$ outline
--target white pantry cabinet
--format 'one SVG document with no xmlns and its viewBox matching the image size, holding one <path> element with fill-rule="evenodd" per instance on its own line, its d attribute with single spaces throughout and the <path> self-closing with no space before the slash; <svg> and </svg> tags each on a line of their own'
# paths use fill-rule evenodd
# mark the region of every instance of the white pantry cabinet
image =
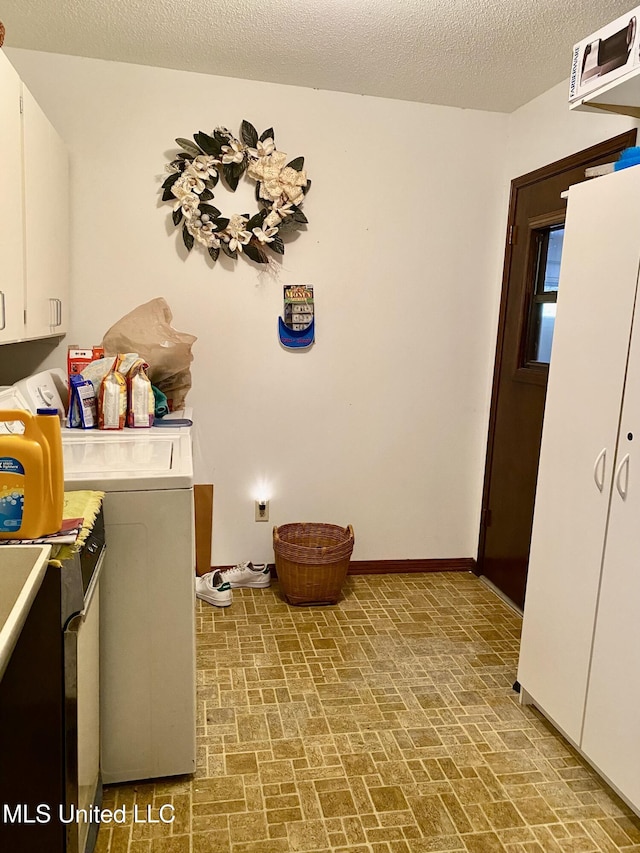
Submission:
<svg viewBox="0 0 640 853">
<path fill-rule="evenodd" d="M 2 203 L 0 210 L 0 344 L 63 334 L 67 328 L 69 285 L 69 171 L 67 150 L 59 136 L 19 77 L 4 53 L 0 49 L 0 154 L 2 158 Z"/>
<path fill-rule="evenodd" d="M 68 156 L 65 145 L 27 88 L 22 84 L 23 104 L 23 149 L 25 240 L 25 296 L 26 320 L 25 337 L 34 338 L 64 333 L 67 328 L 69 285 L 69 179 Z"/>
<path fill-rule="evenodd" d="M 0 49 L 0 151 L 2 155 L 2 203 L 0 207 L 0 343 L 17 340 L 22 336 L 24 319 L 23 215 L 20 99 L 21 87 L 19 76 Z"/>
<path fill-rule="evenodd" d="M 640 167 L 635 167 L 573 186 L 569 194 L 555 328 L 544 419 L 518 676 L 524 701 L 531 701 L 547 716 L 636 810 L 640 810 L 640 726 L 636 723 L 640 698 L 640 411 L 640 308 L 636 304 L 640 258 Z"/>
</svg>

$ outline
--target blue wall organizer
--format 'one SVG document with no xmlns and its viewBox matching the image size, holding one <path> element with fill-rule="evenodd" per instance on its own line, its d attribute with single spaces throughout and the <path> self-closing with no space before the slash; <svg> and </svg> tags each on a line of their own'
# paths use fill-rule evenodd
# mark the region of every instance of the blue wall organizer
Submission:
<svg viewBox="0 0 640 853">
<path fill-rule="evenodd" d="M 287 348 L 299 349 L 311 346 L 315 339 L 315 323 L 313 287 L 301 285 L 284 285 L 284 319 L 279 316 L 278 321 L 279 338 L 282 345 Z"/>
</svg>

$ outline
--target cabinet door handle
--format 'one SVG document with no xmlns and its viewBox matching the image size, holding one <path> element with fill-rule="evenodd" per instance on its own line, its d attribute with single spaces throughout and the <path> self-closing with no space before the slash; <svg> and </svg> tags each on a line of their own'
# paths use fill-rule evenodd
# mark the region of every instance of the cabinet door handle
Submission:
<svg viewBox="0 0 640 853">
<path fill-rule="evenodd" d="M 56 325 L 59 326 L 62 324 L 62 302 L 60 299 L 56 299 L 57 311 L 57 321 Z"/>
<path fill-rule="evenodd" d="M 604 485 L 606 462 L 606 448 L 603 449 L 598 456 L 595 461 L 593 474 L 595 483 L 599 491 L 602 492 Z"/>
<path fill-rule="evenodd" d="M 625 454 L 625 455 L 620 463 L 616 472 L 615 479 L 616 488 L 621 498 L 625 500 L 627 495 L 629 474 L 629 454 Z M 622 484 L 622 477 L 624 471 L 624 487 Z"/>
<path fill-rule="evenodd" d="M 2 308 L 2 324 L 0 327 L 0 332 L 6 328 L 6 322 L 5 299 L 5 295 L 3 291 L 0 291 L 1 302 Z"/>
<path fill-rule="evenodd" d="M 53 328 L 56 324 L 56 300 L 53 298 L 49 298 L 50 306 L 50 326 Z"/>
</svg>

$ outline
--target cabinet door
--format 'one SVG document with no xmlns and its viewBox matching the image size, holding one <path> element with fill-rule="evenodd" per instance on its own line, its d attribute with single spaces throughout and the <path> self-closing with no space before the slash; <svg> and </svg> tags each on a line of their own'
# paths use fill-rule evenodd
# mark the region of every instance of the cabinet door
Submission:
<svg viewBox="0 0 640 853">
<path fill-rule="evenodd" d="M 638 655 L 640 648 L 640 314 L 640 303 L 637 302 L 626 383 L 606 545 L 587 698 L 582 748 L 586 755 L 635 808 L 640 809 L 640 668 Z"/>
<path fill-rule="evenodd" d="M 640 256 L 640 207 L 640 169 L 630 169 L 575 186 L 570 191 L 542 440 L 518 676 L 523 689 L 564 734 L 576 744 L 580 742 L 614 459 Z"/>
<path fill-rule="evenodd" d="M 24 318 L 23 221 L 21 146 L 20 80 L 4 53 L 0 50 L 0 150 L 2 154 L 2 201 L 0 211 L 0 342 L 14 341 L 22 337 Z"/>
<path fill-rule="evenodd" d="M 26 87 L 23 84 L 23 150 L 25 221 L 26 336 L 31 338 L 64 333 L 66 329 L 69 285 L 69 188 L 68 155 L 64 144 Z"/>
</svg>

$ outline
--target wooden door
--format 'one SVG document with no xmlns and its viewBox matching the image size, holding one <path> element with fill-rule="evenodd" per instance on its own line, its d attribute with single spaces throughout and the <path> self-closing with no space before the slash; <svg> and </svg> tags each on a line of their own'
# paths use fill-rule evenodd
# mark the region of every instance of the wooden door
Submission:
<svg viewBox="0 0 640 853">
<path fill-rule="evenodd" d="M 640 538 L 638 524 L 640 517 L 640 301 L 637 297 L 614 476 L 610 514 L 597 613 L 591 670 L 588 687 L 582 749 L 608 779 L 636 808 L 640 810 L 640 727 L 637 722 L 640 704 L 640 672 L 638 666 L 638 651 L 640 647 Z M 636 224 L 635 234 L 640 233 L 640 208 L 636 202 L 632 214 Z M 640 196 L 640 179 L 635 183 L 636 201 Z"/>
<path fill-rule="evenodd" d="M 21 123 L 20 112 L 20 79 L 4 54 L 0 50 L 0 149 L 3 161 L 2 174 L 2 190 L 3 202 L 0 207 L 0 342 L 15 341 L 23 336 L 24 312 L 23 232 L 22 187 Z"/>
<path fill-rule="evenodd" d="M 540 342 L 540 325 L 536 326 L 536 312 L 542 303 L 535 300 L 551 295 L 537 292 L 545 242 L 554 231 L 563 225 L 566 205 L 560 195 L 570 186 L 585 180 L 585 167 L 615 160 L 621 150 L 636 143 L 634 130 L 514 180 L 512 186 L 490 422 L 478 554 L 478 573 L 484 575 L 521 608 L 524 602 L 540 444 L 547 382 L 548 366 L 535 344 Z"/>
<path fill-rule="evenodd" d="M 69 278 L 69 180 L 68 155 L 63 142 L 26 87 L 23 84 L 23 144 L 25 223 L 26 336 L 32 338 L 65 333 L 67 325 Z"/>
<path fill-rule="evenodd" d="M 640 206 L 640 171 L 627 170 L 576 186 L 570 192 L 565 242 L 560 281 L 557 316 L 543 430 L 518 678 L 523 688 L 575 745 L 580 743 L 602 561 L 640 257 Z"/>
</svg>

